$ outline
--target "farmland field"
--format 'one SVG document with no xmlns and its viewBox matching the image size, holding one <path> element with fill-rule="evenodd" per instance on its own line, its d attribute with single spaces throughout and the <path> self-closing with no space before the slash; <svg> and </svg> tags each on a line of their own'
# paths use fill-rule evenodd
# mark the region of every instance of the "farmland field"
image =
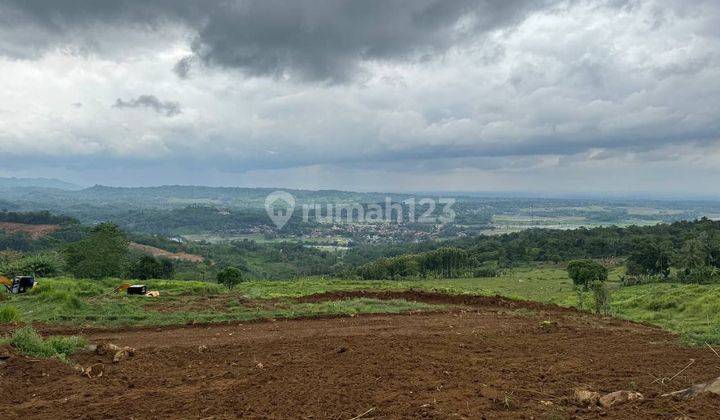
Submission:
<svg viewBox="0 0 720 420">
<path fill-rule="evenodd" d="M 82 352 L 72 355 L 68 363 L 12 357 L 0 367 L 2 381 L 25 383 L 35 389 L 35 398 L 14 389 L 0 408 L 12 418 L 43 418 L 81 411 L 87 416 L 175 417 L 354 417 L 372 409 L 366 417 L 477 417 L 481 412 L 492 417 L 625 417 L 630 413 L 641 417 L 684 414 L 706 417 L 720 410 L 719 399 L 703 398 L 681 403 L 659 395 L 709 378 L 720 363 L 710 347 L 719 342 L 715 305 L 720 287 L 655 284 L 622 288 L 615 281 L 620 272 L 611 272 L 613 312 L 620 317 L 654 323 L 679 334 L 614 318 L 600 318 L 572 307 L 580 303 L 564 270 L 550 267 L 517 269 L 501 277 L 445 280 L 369 281 L 311 278 L 289 281 L 247 281 L 231 291 L 211 283 L 151 280 L 147 286 L 162 293 L 158 299 L 114 293 L 115 280 L 46 279 L 29 294 L 8 299 L 0 307 L 18 309 L 17 323 L 31 323 L 44 335 L 80 335 L 91 343 L 111 343 L 135 348 L 135 356 L 116 364 L 105 355 Z M 578 405 L 572 398 L 577 387 L 603 392 L 632 388 L 647 398 L 608 409 Z M 103 377 L 84 377 L 74 369 L 102 365 Z M 7 323 L 1 330 L 8 341 L 17 327 Z"/>
<path fill-rule="evenodd" d="M 335 305 L 318 307 L 298 305 L 293 299 L 326 292 L 354 291 L 383 292 L 412 290 L 458 295 L 500 296 L 515 300 L 531 301 L 589 310 L 591 297 L 586 295 L 579 298 L 564 268 L 517 268 L 504 275 L 490 278 L 422 279 L 396 281 L 365 281 L 314 277 L 283 281 L 247 281 L 230 291 L 214 283 L 181 281 L 153 280 L 145 282 L 149 289 L 161 291 L 160 298 L 149 299 L 127 296 L 113 292 L 113 288 L 122 282 L 118 280 L 93 281 L 70 279 L 46 279 L 29 294 L 11 298 L 0 305 L 17 307 L 23 321 L 70 325 L 97 326 L 160 325 L 333 315 L 347 315 L 360 313 L 399 312 L 429 308 L 413 303 L 363 301 L 359 302 L 338 301 Z M 655 324 L 679 335 L 679 339 L 690 344 L 720 343 L 720 285 L 647 284 L 622 288 L 617 281 L 621 271 L 615 270 L 610 272 L 611 312 L 614 316 L 634 321 Z"/>
<path fill-rule="evenodd" d="M 10 418 L 63 417 L 77 412 L 89 417 L 284 417 L 352 418 L 364 413 L 371 418 L 402 417 L 554 417 L 613 418 L 671 416 L 681 413 L 711 418 L 720 408 L 717 398 L 701 398 L 681 403 L 659 395 L 707 378 L 707 371 L 719 365 L 716 356 L 707 349 L 682 347 L 673 336 L 662 330 L 609 318 L 602 319 L 573 310 L 496 298 L 455 297 L 414 292 L 332 293 L 301 297 L 297 304 L 349 301 L 423 302 L 427 305 L 444 304 L 444 310 L 406 315 L 383 315 L 186 326 L 163 328 L 47 328 L 46 333 L 81 334 L 91 343 L 113 343 L 134 348 L 133 357 L 113 364 L 111 355 L 83 352 L 74 354 L 72 364 L 12 357 L 2 369 L 2 380 L 33 389 L 33 394 L 9 386 L 0 408 Z M 601 392 L 628 389 L 641 392 L 646 398 L 610 408 L 587 407 L 573 401 L 573 390 L 579 387 Z M 86 376 L 76 371 L 92 367 Z"/>
</svg>

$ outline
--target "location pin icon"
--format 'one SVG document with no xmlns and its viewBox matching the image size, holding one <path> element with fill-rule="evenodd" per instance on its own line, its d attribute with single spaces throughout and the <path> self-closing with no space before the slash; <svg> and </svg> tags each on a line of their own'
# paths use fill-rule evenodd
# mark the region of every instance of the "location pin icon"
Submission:
<svg viewBox="0 0 720 420">
<path fill-rule="evenodd" d="M 295 206 L 295 198 L 290 194 L 284 191 L 275 191 L 267 196 L 265 200 L 265 208 L 269 217 L 278 229 L 282 229 L 292 216 Z"/>
</svg>

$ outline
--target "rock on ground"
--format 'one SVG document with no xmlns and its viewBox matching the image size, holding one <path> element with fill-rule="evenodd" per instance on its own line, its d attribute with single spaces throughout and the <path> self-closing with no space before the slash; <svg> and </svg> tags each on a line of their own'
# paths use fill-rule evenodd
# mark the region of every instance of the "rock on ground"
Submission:
<svg viewBox="0 0 720 420">
<path fill-rule="evenodd" d="M 596 405 L 599 401 L 601 395 L 597 392 L 581 389 L 576 389 L 574 393 L 574 400 L 581 404 Z"/>
<path fill-rule="evenodd" d="M 640 400 L 644 399 L 643 395 L 637 392 L 622 390 L 621 391 L 617 391 L 604 395 L 599 400 L 600 405 L 606 408 L 611 407 L 615 405 L 635 400 Z"/>
<path fill-rule="evenodd" d="M 700 394 L 707 393 L 711 393 L 715 394 L 720 395 L 720 378 L 716 378 L 715 380 L 704 383 L 694 385 L 688 388 L 670 393 L 663 394 L 664 397 L 670 396 L 681 399 L 687 399 L 692 398 Z"/>
</svg>

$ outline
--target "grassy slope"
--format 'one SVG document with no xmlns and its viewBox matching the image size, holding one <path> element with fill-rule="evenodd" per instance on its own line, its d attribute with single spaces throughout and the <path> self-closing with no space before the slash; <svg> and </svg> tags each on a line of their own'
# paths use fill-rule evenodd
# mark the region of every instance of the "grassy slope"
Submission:
<svg viewBox="0 0 720 420">
<path fill-rule="evenodd" d="M 694 344 L 715 343 L 720 343 L 720 285 L 647 284 L 645 285 L 621 288 L 614 294 L 612 308 L 617 315 L 627 319 L 638 321 L 645 321 L 682 334 L 684 339 Z"/>
<path fill-rule="evenodd" d="M 576 300 L 572 285 L 564 270 L 554 269 L 519 269 L 508 275 L 494 278 L 430 279 L 424 279 L 397 281 L 375 281 L 310 278 L 288 281 L 260 281 L 243 283 L 237 288 L 250 298 L 277 298 L 302 296 L 329 291 L 348 290 L 406 290 L 410 289 L 457 294 L 501 295 L 517 299 L 532 300 L 569 306 L 574 305 Z"/>
<path fill-rule="evenodd" d="M 348 301 L 317 303 L 295 303 L 285 299 L 329 291 L 348 290 L 405 290 L 410 289 L 462 294 L 500 295 L 518 299 L 530 300 L 567 306 L 577 306 L 578 299 L 564 270 L 545 268 L 541 269 L 520 269 L 510 274 L 497 278 L 451 279 L 447 280 L 425 279 L 402 281 L 365 281 L 313 278 L 290 281 L 249 281 L 231 292 L 210 283 L 170 281 L 147 281 L 149 288 L 161 291 L 162 296 L 157 300 L 111 293 L 118 280 L 90 281 L 66 279 L 43 280 L 40 286 L 31 293 L 0 304 L 0 310 L 9 305 L 19 308 L 21 320 L 80 325 L 160 325 L 287 317 L 367 313 L 393 313 L 420 309 L 429 310 L 432 306 L 402 301 L 380 301 L 372 299 L 356 299 Z M 651 284 L 621 288 L 616 282 L 618 272 L 612 272 L 610 278 L 612 293 L 612 311 L 617 316 L 632 320 L 649 322 L 679 333 L 693 343 L 720 343 L 720 285 Z M 242 297 L 258 300 L 274 299 L 271 303 L 255 307 L 244 305 L 237 300 Z M 209 307 L 208 296 L 220 300 Z M 166 304 L 169 310 L 159 310 Z"/>
<path fill-rule="evenodd" d="M 244 294 L 259 298 L 297 296 L 335 290 L 393 290 L 414 289 L 459 294 L 499 295 L 522 300 L 530 300 L 567 306 L 578 306 L 578 298 L 565 271 L 560 269 L 545 268 L 541 269 L 520 269 L 508 275 L 492 278 L 397 281 L 364 281 L 305 279 L 296 281 L 263 283 L 246 283 L 240 287 Z M 720 285 L 649 284 L 622 288 L 617 282 L 619 271 L 613 271 L 610 275 L 609 284 L 612 295 L 611 309 L 614 315 L 626 319 L 651 323 L 681 334 L 684 339 L 695 344 L 720 343 Z M 583 308 L 589 308 L 591 298 L 587 295 Z"/>
<path fill-rule="evenodd" d="M 144 283 L 152 290 L 160 290 L 161 298 L 149 298 L 113 292 L 113 288 L 121 282 L 116 280 L 94 281 L 67 279 L 43 279 L 41 283 L 28 294 L 13 297 L 0 305 L 0 309 L 14 306 L 20 311 L 20 321 L 78 325 L 113 326 L 136 325 L 164 325 L 209 322 L 240 321 L 264 318 L 285 318 L 330 315 L 350 315 L 362 313 L 397 313 L 416 310 L 431 310 L 436 308 L 431 305 L 400 300 L 384 301 L 373 299 L 355 299 L 344 301 L 313 303 L 300 303 L 280 300 L 258 305 L 244 305 L 243 290 L 228 291 L 216 284 L 197 282 L 151 280 Z M 261 282 L 269 285 L 273 283 Z"/>
</svg>

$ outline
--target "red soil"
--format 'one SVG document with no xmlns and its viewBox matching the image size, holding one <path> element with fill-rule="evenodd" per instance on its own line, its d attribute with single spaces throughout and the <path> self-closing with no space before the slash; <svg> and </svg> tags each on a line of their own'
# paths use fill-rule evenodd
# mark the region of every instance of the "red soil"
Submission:
<svg viewBox="0 0 720 420">
<path fill-rule="evenodd" d="M 131 242 L 129 244 L 130 248 L 158 257 L 179 260 L 183 260 L 193 262 L 203 262 L 204 260 L 203 256 L 186 253 L 185 252 L 175 253 L 158 248 L 147 245 Z"/>
<path fill-rule="evenodd" d="M 58 230 L 61 226 L 57 225 L 48 225 L 42 224 L 38 225 L 8 222 L 0 222 L 0 230 L 1 230 L 8 234 L 12 234 L 20 232 L 26 233 L 35 239 L 43 237 Z"/>
<path fill-rule="evenodd" d="M 363 418 L 599 418 L 720 418 L 720 397 L 706 395 L 690 401 L 675 401 L 660 394 L 719 376 L 720 359 L 707 348 L 680 347 L 675 336 L 656 328 L 613 319 L 599 319 L 584 313 L 531 303 L 507 301 L 497 298 L 466 298 L 409 292 L 384 296 L 460 304 L 467 309 L 439 313 L 361 316 L 357 317 L 177 327 L 85 331 L 92 342 L 109 342 L 136 347 L 135 357 L 114 364 L 105 356 L 81 354 L 74 357 L 83 367 L 102 362 L 105 366 L 103 377 L 90 379 L 58 361 L 34 361 L 15 355 L 0 366 L 0 411 L 4 418 L 322 418 L 349 419 L 364 413 Z M 644 393 L 645 399 L 606 409 L 579 405 L 572 400 L 573 390 L 578 387 L 601 392 L 631 389 Z M 336 296 L 330 294 L 307 298 L 318 300 Z"/>
</svg>

